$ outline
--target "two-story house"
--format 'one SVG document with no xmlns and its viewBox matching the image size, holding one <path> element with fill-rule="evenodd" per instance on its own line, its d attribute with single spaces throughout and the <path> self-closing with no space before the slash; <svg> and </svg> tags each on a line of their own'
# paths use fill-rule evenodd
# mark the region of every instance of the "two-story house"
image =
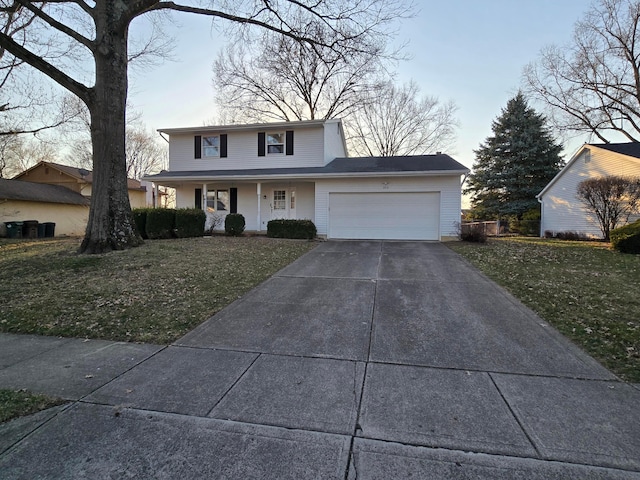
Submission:
<svg viewBox="0 0 640 480">
<path fill-rule="evenodd" d="M 158 185 L 176 188 L 176 207 L 192 207 L 205 209 L 209 215 L 244 214 L 247 231 L 265 232 L 269 219 L 310 219 L 315 223 L 319 236 L 332 239 L 402 239 L 439 240 L 457 237 L 461 206 L 461 177 L 470 170 L 445 154 L 398 157 L 348 157 L 343 128 L 340 120 L 311 120 L 307 121 L 162 129 L 158 131 L 169 136 L 169 170 L 144 178 Z"/>
</svg>

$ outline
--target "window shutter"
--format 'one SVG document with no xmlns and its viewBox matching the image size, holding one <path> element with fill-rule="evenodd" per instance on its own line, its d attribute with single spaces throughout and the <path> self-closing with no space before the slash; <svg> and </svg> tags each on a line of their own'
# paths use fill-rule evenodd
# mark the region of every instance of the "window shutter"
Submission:
<svg viewBox="0 0 640 480">
<path fill-rule="evenodd" d="M 220 138 L 220 157 L 222 158 L 226 158 L 227 156 L 227 134 L 221 134 L 219 138 Z"/>
<path fill-rule="evenodd" d="M 237 188 L 230 188 L 230 213 L 238 213 L 237 210 Z"/>
<path fill-rule="evenodd" d="M 265 156 L 265 148 L 266 136 L 265 132 L 259 132 L 258 135 L 258 156 Z"/>
<path fill-rule="evenodd" d="M 196 135 L 195 137 L 194 135 L 194 158 L 199 159 L 203 156 L 201 154 L 202 152 L 202 138 L 200 135 Z"/>
<path fill-rule="evenodd" d="M 202 189 L 200 188 L 196 188 L 195 191 L 195 196 L 194 200 L 195 208 L 198 209 L 202 209 Z"/>
<path fill-rule="evenodd" d="M 286 131 L 286 139 L 285 143 L 286 155 L 293 155 L 294 153 L 294 131 Z"/>
</svg>

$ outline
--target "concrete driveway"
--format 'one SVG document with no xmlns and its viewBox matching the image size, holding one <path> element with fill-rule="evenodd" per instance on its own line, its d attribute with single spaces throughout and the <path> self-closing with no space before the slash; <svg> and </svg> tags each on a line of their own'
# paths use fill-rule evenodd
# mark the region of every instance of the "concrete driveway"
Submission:
<svg viewBox="0 0 640 480">
<path fill-rule="evenodd" d="M 0 477 L 5 478 L 194 478 L 388 479 L 392 478 L 471 479 L 628 479 L 640 477 L 640 390 L 619 380 L 442 244 L 419 242 L 326 242 L 314 249 L 169 347 L 7 335 L 0 336 L 0 386 L 54 393 L 73 400 L 72 404 L 0 427 Z"/>
</svg>

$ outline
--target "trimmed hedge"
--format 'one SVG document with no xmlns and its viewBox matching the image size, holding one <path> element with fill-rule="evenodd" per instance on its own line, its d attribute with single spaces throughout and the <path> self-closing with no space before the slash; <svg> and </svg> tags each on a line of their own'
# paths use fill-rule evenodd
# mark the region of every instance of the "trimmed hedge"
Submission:
<svg viewBox="0 0 640 480">
<path fill-rule="evenodd" d="M 202 209 L 188 208 L 178 209 L 175 212 L 175 234 L 178 238 L 199 237 L 204 235 L 204 231 L 206 219 L 206 214 Z"/>
<path fill-rule="evenodd" d="M 146 232 L 149 239 L 165 239 L 172 238 L 173 236 L 175 225 L 176 209 L 159 208 L 149 209 L 146 218 Z"/>
<path fill-rule="evenodd" d="M 226 215 L 225 222 L 225 231 L 227 235 L 234 236 L 239 236 L 244 232 L 246 223 L 243 215 L 238 213 L 231 213 Z"/>
<path fill-rule="evenodd" d="M 615 229 L 610 232 L 610 240 L 613 248 L 622 253 L 640 254 L 640 220 L 619 228 Z"/>
<path fill-rule="evenodd" d="M 267 236 L 274 238 L 305 239 L 312 239 L 316 237 L 317 231 L 315 224 L 310 220 L 296 220 L 281 219 L 277 220 L 272 220 L 267 223 Z"/>
<path fill-rule="evenodd" d="M 150 210 L 153 210 L 153 208 L 136 208 L 132 210 L 133 216 L 138 232 L 144 240 L 149 238 L 147 234 L 146 229 L 147 215 Z"/>
</svg>

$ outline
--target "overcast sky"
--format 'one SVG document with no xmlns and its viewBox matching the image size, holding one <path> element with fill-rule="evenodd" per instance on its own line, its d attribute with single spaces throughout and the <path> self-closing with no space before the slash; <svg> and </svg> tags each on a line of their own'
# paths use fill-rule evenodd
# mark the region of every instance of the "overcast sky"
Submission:
<svg viewBox="0 0 640 480">
<path fill-rule="evenodd" d="M 589 8 L 590 0 L 417 0 L 421 10 L 417 17 L 402 22 L 398 41 L 409 41 L 406 52 L 413 58 L 398 65 L 398 81 L 416 80 L 425 94 L 434 95 L 444 101 L 452 100 L 459 106 L 458 117 L 460 122 L 457 145 L 449 154 L 470 168 L 473 164 L 475 150 L 491 133 L 491 123 L 520 87 L 523 67 L 535 59 L 542 48 L 550 44 L 565 44 L 570 41 L 574 24 Z M 131 75 L 130 101 L 134 108 L 142 112 L 144 122 L 151 128 L 185 127 L 208 124 L 216 115 L 211 79 L 213 75 L 212 65 L 219 48 L 225 44 L 225 39 L 211 28 L 210 20 L 191 15 L 174 15 L 180 23 L 167 32 L 175 36 L 176 42 L 173 55 L 177 60 Z M 581 137 L 567 143 L 564 154 L 568 159 L 587 138 Z"/>
</svg>

